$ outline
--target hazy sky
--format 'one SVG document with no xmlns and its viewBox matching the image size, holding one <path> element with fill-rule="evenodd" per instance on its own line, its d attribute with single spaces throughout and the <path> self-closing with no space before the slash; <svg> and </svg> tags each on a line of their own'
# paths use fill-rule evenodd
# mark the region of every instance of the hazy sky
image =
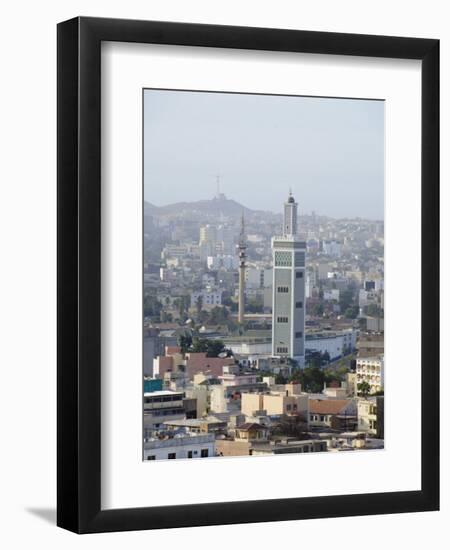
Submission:
<svg viewBox="0 0 450 550">
<path fill-rule="evenodd" d="M 211 198 L 217 193 L 216 175 L 220 175 L 220 192 L 250 208 L 279 212 L 291 186 L 301 212 L 310 212 L 337 217 L 363 217 L 381 220 L 384 216 L 384 105 L 382 101 L 192 92 L 145 90 L 144 95 L 144 183 L 145 199 L 159 206 L 180 201 L 191 201 Z"/>
</svg>

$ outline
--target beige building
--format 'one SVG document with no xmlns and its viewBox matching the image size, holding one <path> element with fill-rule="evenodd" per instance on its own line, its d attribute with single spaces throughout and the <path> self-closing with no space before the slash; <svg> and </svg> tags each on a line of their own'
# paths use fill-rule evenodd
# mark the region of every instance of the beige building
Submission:
<svg viewBox="0 0 450 550">
<path fill-rule="evenodd" d="M 384 438 L 384 400 L 382 396 L 378 397 L 370 397 L 366 399 L 358 399 L 358 431 L 365 432 L 382 439 Z"/>
<path fill-rule="evenodd" d="M 306 422 L 308 418 L 308 406 L 309 400 L 307 394 L 302 394 L 300 384 L 286 384 L 283 391 L 276 391 L 252 393 L 242 393 L 241 400 L 241 412 L 249 417 L 257 416 L 259 411 L 265 411 L 266 416 L 289 415 L 303 415 Z"/>
</svg>

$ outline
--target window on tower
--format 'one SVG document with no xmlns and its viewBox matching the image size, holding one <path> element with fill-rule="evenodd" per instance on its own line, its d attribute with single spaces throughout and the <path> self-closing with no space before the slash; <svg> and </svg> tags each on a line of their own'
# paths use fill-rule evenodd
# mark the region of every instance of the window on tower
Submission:
<svg viewBox="0 0 450 550">
<path fill-rule="evenodd" d="M 302 278 L 303 278 L 303 271 L 297 271 L 296 273 L 296 277 L 297 279 Z"/>
<path fill-rule="evenodd" d="M 296 308 L 301 308 L 303 307 L 303 303 L 302 301 L 298 301 L 297 303 L 296 301 Z"/>
<path fill-rule="evenodd" d="M 288 317 L 286 316 L 278 316 L 277 318 L 277 322 L 280 323 L 288 323 Z"/>
<path fill-rule="evenodd" d="M 278 267 L 291 267 L 292 265 L 292 254 L 291 252 L 281 251 L 276 251 L 275 254 L 275 266 Z"/>
<path fill-rule="evenodd" d="M 305 253 L 303 252 L 296 252 L 295 255 L 295 267 L 304 267 L 305 265 Z"/>
</svg>

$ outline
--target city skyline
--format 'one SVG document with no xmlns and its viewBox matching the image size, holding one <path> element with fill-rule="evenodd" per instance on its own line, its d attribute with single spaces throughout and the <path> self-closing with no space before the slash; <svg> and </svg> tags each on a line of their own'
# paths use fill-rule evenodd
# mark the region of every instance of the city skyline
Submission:
<svg viewBox="0 0 450 550">
<path fill-rule="evenodd" d="M 274 206 L 290 187 L 298 200 L 300 213 L 315 211 L 321 215 L 338 218 L 384 219 L 384 101 L 193 92 L 146 90 L 144 94 L 144 199 L 158 207 L 177 202 L 193 202 L 214 196 L 218 193 L 217 175 L 221 192 L 251 209 L 279 212 Z"/>
</svg>

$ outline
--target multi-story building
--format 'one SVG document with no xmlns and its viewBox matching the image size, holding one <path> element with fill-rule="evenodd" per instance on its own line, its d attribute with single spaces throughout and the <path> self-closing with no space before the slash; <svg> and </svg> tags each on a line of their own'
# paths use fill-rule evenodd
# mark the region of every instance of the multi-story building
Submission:
<svg viewBox="0 0 450 550">
<path fill-rule="evenodd" d="M 196 306 L 200 297 L 201 301 L 202 307 L 207 306 L 217 306 L 221 305 L 222 301 L 222 290 L 203 290 L 201 291 L 196 291 L 191 294 L 191 307 L 196 307 Z"/>
<path fill-rule="evenodd" d="M 324 240 L 322 243 L 322 247 L 323 253 L 329 256 L 337 258 L 341 256 L 341 244 L 339 241 L 333 240 Z"/>
<path fill-rule="evenodd" d="M 384 396 L 378 396 L 376 397 L 370 397 L 366 399 L 358 399 L 358 431 L 363 431 L 382 439 L 384 438 Z"/>
<path fill-rule="evenodd" d="M 297 204 L 291 193 L 284 205 L 284 213 L 283 234 L 272 238 L 273 265 L 272 356 L 277 357 L 289 357 L 299 362 L 300 366 L 304 364 L 305 344 L 305 269 L 306 242 L 298 237 L 297 230 Z"/>
<path fill-rule="evenodd" d="M 356 383 L 357 385 L 363 382 L 367 382 L 370 386 L 370 393 L 382 391 L 384 387 L 384 356 L 380 356 L 378 357 L 369 357 L 357 358 L 356 365 Z"/>
<path fill-rule="evenodd" d="M 216 255 L 207 257 L 207 265 L 208 269 L 215 270 L 221 269 L 234 270 L 238 269 L 239 262 L 237 256 L 234 254 L 227 255 Z"/>
<path fill-rule="evenodd" d="M 144 393 L 144 433 L 146 437 L 153 432 L 163 428 L 163 423 L 168 420 L 172 420 L 185 418 L 186 414 L 183 400 L 185 396 L 184 392 L 165 390 L 149 392 Z"/>
<path fill-rule="evenodd" d="M 247 266 L 245 270 L 245 279 L 247 288 L 255 288 L 253 289 L 272 287 L 273 270 L 268 268 L 251 266 Z"/>
</svg>

